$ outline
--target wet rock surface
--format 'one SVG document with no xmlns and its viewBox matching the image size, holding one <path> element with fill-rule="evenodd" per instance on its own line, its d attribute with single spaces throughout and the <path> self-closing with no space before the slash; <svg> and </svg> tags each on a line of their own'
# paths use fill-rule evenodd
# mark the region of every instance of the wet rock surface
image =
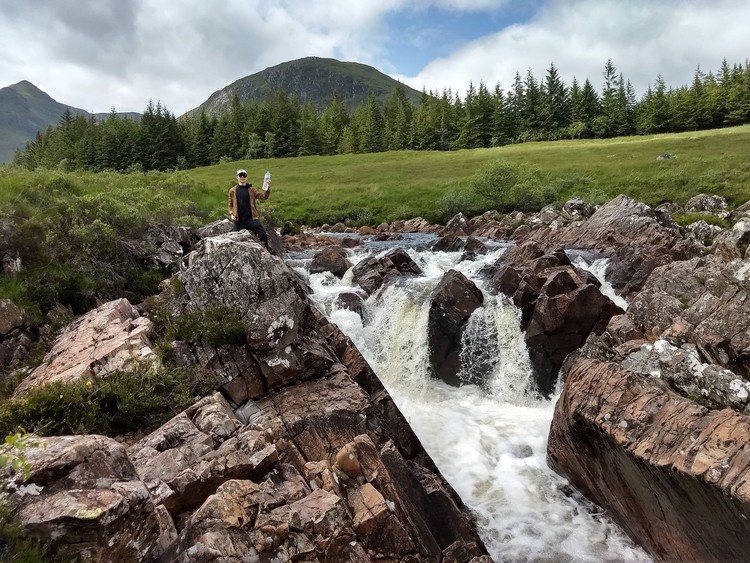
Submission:
<svg viewBox="0 0 750 563">
<path fill-rule="evenodd" d="M 486 562 L 488 557 L 468 515 L 353 342 L 309 303 L 306 283 L 279 258 L 270 254 L 247 233 L 225 233 L 220 222 L 201 232 L 192 252 L 174 247 L 160 267 L 181 267 L 158 301 L 176 318 L 217 308 L 242 329 L 242 341 L 220 344 L 199 338 L 171 343 L 175 363 L 184 368 L 212 371 L 220 382 L 217 390 L 148 435 L 124 444 L 99 436 L 45 438 L 46 447 L 30 449 L 31 479 L 10 474 L 8 492 L 25 534 L 69 546 L 80 558 L 101 561 L 406 561 Z M 712 197 L 696 198 L 688 207 L 727 220 L 727 228 L 677 227 L 669 214 L 688 208 L 665 204 L 654 210 L 622 195 L 597 209 L 575 200 L 533 215 L 487 213 L 469 220 L 459 215 L 442 228 L 420 219 L 386 224 L 359 234 L 389 240 L 408 232 L 443 234 L 441 245 L 453 252 L 482 236 L 515 242 L 487 272 L 492 290 L 509 296 L 518 309 L 539 391 L 551 394 L 559 374 L 564 381 L 550 431 L 548 453 L 551 465 L 600 506 L 659 561 L 744 561 L 750 502 L 746 489 L 749 475 L 750 355 L 748 204 L 729 212 L 724 202 Z M 77 320 L 61 333 L 50 354 L 16 393 L 62 376 L 70 380 L 105 374 L 150 349 L 148 317 L 125 300 L 117 300 Z M 407 252 L 399 249 L 360 261 L 352 272 L 359 289 L 342 298 L 341 305 L 361 313 L 363 300 L 405 276 L 422 274 Z M 481 301 L 481 295 L 455 273 L 445 278 L 436 297 L 433 327 L 451 328 L 439 337 L 454 342 Z M 629 304 L 624 312 L 602 295 L 596 278 L 572 264 L 565 251 L 585 249 L 610 259 L 608 278 Z M 0 355 L 32 345 L 23 316 L 7 314 L 0 336 Z M 284 240 L 288 250 L 343 246 L 342 237 L 306 234 Z M 435 371 L 450 363 L 450 346 L 447 355 L 435 358 Z M 354 235 L 353 229 L 339 224 L 333 229 Z"/>
<path fill-rule="evenodd" d="M 548 456 L 553 466 L 610 513 L 625 530 L 660 561 L 740 561 L 747 558 L 746 536 L 750 501 L 744 487 L 750 474 L 750 458 L 747 454 L 750 372 L 747 260 L 738 252 L 721 251 L 714 241 L 715 253 L 697 256 L 673 254 L 673 259 L 653 267 L 637 292 L 629 289 L 630 303 L 627 312 L 612 317 L 604 331 L 591 334 L 581 349 L 567 357 L 561 371 L 565 383 L 556 407 L 548 444 Z M 695 200 L 702 210 L 707 204 L 723 213 L 724 207 L 711 200 Z M 653 254 L 685 247 L 680 240 L 655 250 Z M 719 232 L 713 241 L 727 239 L 731 228 Z"/>
<path fill-rule="evenodd" d="M 568 354 L 580 348 L 591 333 L 601 333 L 612 316 L 623 311 L 599 291 L 599 281 L 588 273 L 573 266 L 562 248 L 548 247 L 533 241 L 516 245 L 503 256 L 495 266 L 492 282 L 496 290 L 508 296 L 521 311 L 521 324 L 528 349 L 537 388 L 546 397 L 554 390 L 560 368 Z"/>
<path fill-rule="evenodd" d="M 463 380 L 460 375 L 462 344 L 462 336 L 471 315 L 483 302 L 483 295 L 473 282 L 456 270 L 448 270 L 432 293 L 428 321 L 428 335 L 429 357 L 434 375 L 450 385 L 458 386 L 464 383 L 482 384 L 488 373 L 471 373 Z"/>
<path fill-rule="evenodd" d="M 487 553 L 462 502 L 442 477 L 373 371 L 348 338 L 311 305 L 297 274 L 243 232 L 204 238 L 157 301 L 175 318 L 215 307 L 234 312 L 245 333 L 244 341 L 216 346 L 205 339 L 172 343 L 185 364 L 216 372 L 222 383 L 219 392 L 200 400 L 155 431 L 127 446 L 101 436 L 73 436 L 45 439 L 46 446 L 30 450 L 31 476 L 25 483 L 21 474 L 11 476 L 11 497 L 24 534 L 52 541 L 53 546 L 65 546 L 78 558 L 100 561 L 428 561 L 487 562 Z M 68 332 L 70 350 L 90 339 L 89 321 L 78 320 Z M 104 308 L 126 313 L 119 322 L 140 325 L 127 302 L 116 302 Z M 63 373 L 70 371 L 61 351 L 53 356 Z"/>
</svg>

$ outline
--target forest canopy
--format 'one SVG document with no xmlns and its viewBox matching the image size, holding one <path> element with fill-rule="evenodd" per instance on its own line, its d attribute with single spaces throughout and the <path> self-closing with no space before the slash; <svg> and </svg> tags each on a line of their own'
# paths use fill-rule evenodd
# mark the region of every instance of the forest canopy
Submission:
<svg viewBox="0 0 750 563">
<path fill-rule="evenodd" d="M 504 88 L 499 82 L 491 90 L 485 83 L 471 84 L 463 97 L 450 91 L 422 93 L 421 102 L 416 106 L 407 99 L 403 86 L 398 86 L 384 103 L 378 103 L 372 95 L 350 113 L 335 92 L 327 107 L 318 114 L 310 101 L 304 104 L 279 89 L 262 102 L 242 103 L 235 97 L 228 111 L 219 116 L 176 117 L 160 103 L 150 101 L 139 121 L 118 116 L 114 111 L 103 121 L 65 113 L 57 126 L 48 128 L 15 154 L 14 163 L 31 169 L 42 168 L 122 172 L 184 169 L 249 158 L 269 158 L 408 150 L 448 150 L 484 148 L 528 141 L 552 141 L 560 139 L 601 138 L 719 128 L 750 122 L 750 62 L 730 66 L 724 59 L 717 74 L 696 69 L 692 84 L 668 88 L 660 74 L 639 100 L 631 84 L 609 59 L 604 66 L 600 89 L 587 78 L 581 83 L 576 79 L 566 85 L 553 63 L 542 78 L 516 73 L 513 83 Z"/>
</svg>

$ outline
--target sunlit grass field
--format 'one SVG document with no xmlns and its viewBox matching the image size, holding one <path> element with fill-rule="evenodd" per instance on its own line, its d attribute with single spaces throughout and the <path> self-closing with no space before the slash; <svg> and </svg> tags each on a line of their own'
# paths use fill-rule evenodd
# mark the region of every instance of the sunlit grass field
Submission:
<svg viewBox="0 0 750 563">
<path fill-rule="evenodd" d="M 174 173 L 168 181 L 163 174 L 100 174 L 24 171 L 11 167 L 0 167 L 0 206 L 27 184 L 67 180 L 84 192 L 111 190 L 134 183 L 153 186 L 157 189 L 175 189 L 192 200 L 208 219 L 218 218 L 226 213 L 226 191 L 234 182 L 237 168 L 247 168 L 250 181 L 259 187 L 266 169 L 272 173 L 273 187 L 271 199 L 261 204 L 277 218 L 297 224 L 315 225 L 344 221 L 354 224 L 371 224 L 420 216 L 433 221 L 444 219 L 444 200 L 458 194 L 471 195 L 472 176 L 486 163 L 501 161 L 539 168 L 545 185 L 551 187 L 558 205 L 575 195 L 593 203 L 602 203 L 622 193 L 653 206 L 665 201 L 683 203 L 694 194 L 707 193 L 725 196 L 732 207 L 750 200 L 750 125 L 699 132 L 620 138 L 607 140 L 576 140 L 522 144 L 489 149 L 464 150 L 451 152 L 417 152 L 405 151 L 369 154 L 249 160 L 227 163 Z M 673 158 L 659 161 L 656 157 L 669 152 Z"/>
<path fill-rule="evenodd" d="M 452 192 L 470 192 L 472 177 L 481 166 L 494 160 L 539 167 L 547 184 L 554 187 L 558 204 L 575 195 L 593 203 L 602 203 L 622 193 L 653 206 L 667 200 L 682 203 L 699 192 L 725 196 L 733 207 L 750 200 L 750 125 L 711 131 L 599 140 L 580 140 L 522 144 L 497 148 L 441 152 L 400 152 L 268 160 L 242 161 L 190 170 L 186 173 L 198 182 L 195 197 L 202 208 L 214 210 L 225 208 L 225 191 L 233 182 L 237 167 L 247 168 L 251 180 L 258 186 L 266 169 L 272 172 L 273 190 L 270 202 L 282 218 L 307 224 L 363 219 L 370 223 L 419 216 L 435 219 L 441 214 L 443 197 Z M 674 158 L 659 161 L 656 157 L 669 152 Z"/>
</svg>

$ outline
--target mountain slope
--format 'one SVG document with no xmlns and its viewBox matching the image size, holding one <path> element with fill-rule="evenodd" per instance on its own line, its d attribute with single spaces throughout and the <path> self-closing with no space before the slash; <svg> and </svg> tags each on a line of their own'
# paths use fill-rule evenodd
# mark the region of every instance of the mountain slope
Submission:
<svg viewBox="0 0 750 563">
<path fill-rule="evenodd" d="M 334 90 L 351 112 L 366 99 L 370 91 L 380 103 L 387 99 L 399 82 L 372 67 L 360 63 L 344 62 L 329 58 L 309 57 L 283 63 L 238 80 L 213 94 L 199 107 L 189 111 L 185 115 L 192 116 L 204 111 L 210 116 L 216 116 L 229 107 L 233 96 L 237 95 L 241 103 L 253 101 L 260 102 L 279 88 L 288 95 L 296 97 L 302 104 L 311 101 L 316 110 L 320 111 L 329 105 Z M 407 86 L 403 85 L 408 99 L 415 104 L 419 103 L 421 96 L 420 92 Z"/>
<path fill-rule="evenodd" d="M 16 84 L 0 89 L 0 162 L 8 162 L 12 159 L 15 149 L 24 145 L 35 136 L 38 131 L 43 131 L 47 126 L 58 122 L 68 106 L 56 101 L 28 81 L 22 81 Z M 82 113 L 82 110 L 69 109 L 75 114 Z"/>
<path fill-rule="evenodd" d="M 0 163 L 7 163 L 11 161 L 16 148 L 23 148 L 27 142 L 33 139 L 37 132 L 45 130 L 48 126 L 57 124 L 67 109 L 74 115 L 83 115 L 87 117 L 92 115 L 84 110 L 63 104 L 55 100 L 31 83 L 25 80 L 16 84 L 0 89 Z M 136 119 L 140 114 L 134 113 L 121 114 Z M 104 118 L 110 114 L 93 114 L 98 119 Z"/>
</svg>

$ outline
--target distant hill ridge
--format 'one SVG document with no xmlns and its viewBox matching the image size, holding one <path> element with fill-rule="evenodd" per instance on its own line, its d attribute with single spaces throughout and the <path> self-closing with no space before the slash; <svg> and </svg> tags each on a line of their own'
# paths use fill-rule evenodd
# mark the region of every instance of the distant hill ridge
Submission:
<svg viewBox="0 0 750 563">
<path fill-rule="evenodd" d="M 28 81 L 24 80 L 13 85 L 0 89 L 0 163 L 7 163 L 11 161 L 16 148 L 22 148 L 35 137 L 37 132 L 45 130 L 49 125 L 57 125 L 67 109 L 74 115 L 83 115 L 89 118 L 92 114 L 84 110 L 63 104 L 57 101 Z M 104 119 L 109 113 L 96 113 L 92 115 L 97 119 Z M 137 113 L 121 113 L 120 115 L 137 118 L 141 115 Z"/>
<path fill-rule="evenodd" d="M 400 83 L 370 66 L 358 63 L 344 62 L 328 58 L 308 57 L 279 64 L 236 81 L 211 95 L 206 101 L 196 108 L 185 113 L 184 117 L 198 115 L 204 110 L 208 116 L 218 116 L 230 106 L 233 95 L 237 95 L 240 103 L 261 102 L 280 88 L 288 95 L 295 97 L 303 104 L 310 101 L 319 112 L 329 106 L 334 90 L 350 112 L 366 100 L 369 92 L 382 104 Z M 16 84 L 0 89 L 0 163 L 7 163 L 11 161 L 16 148 L 23 148 L 37 133 L 57 124 L 67 109 L 74 115 L 90 116 L 90 112 L 58 102 L 31 83 L 25 80 Z M 417 106 L 421 99 L 421 92 L 402 84 L 407 98 Z M 139 113 L 119 113 L 132 118 L 140 118 Z M 94 117 L 98 119 L 106 118 L 109 114 L 97 112 Z"/>
<path fill-rule="evenodd" d="M 233 95 L 237 95 L 240 103 L 262 102 L 266 97 L 279 89 L 283 90 L 287 95 L 296 97 L 302 105 L 311 101 L 316 110 L 321 111 L 330 104 L 334 90 L 350 112 L 365 101 L 369 91 L 381 104 L 389 97 L 399 82 L 370 66 L 358 63 L 340 61 L 335 59 L 315 57 L 306 57 L 277 65 L 238 80 L 213 94 L 200 106 L 187 112 L 187 116 L 199 115 L 202 110 L 209 116 L 217 116 L 230 106 Z M 402 84 L 409 100 L 416 105 L 420 102 L 421 92 Z"/>
</svg>

